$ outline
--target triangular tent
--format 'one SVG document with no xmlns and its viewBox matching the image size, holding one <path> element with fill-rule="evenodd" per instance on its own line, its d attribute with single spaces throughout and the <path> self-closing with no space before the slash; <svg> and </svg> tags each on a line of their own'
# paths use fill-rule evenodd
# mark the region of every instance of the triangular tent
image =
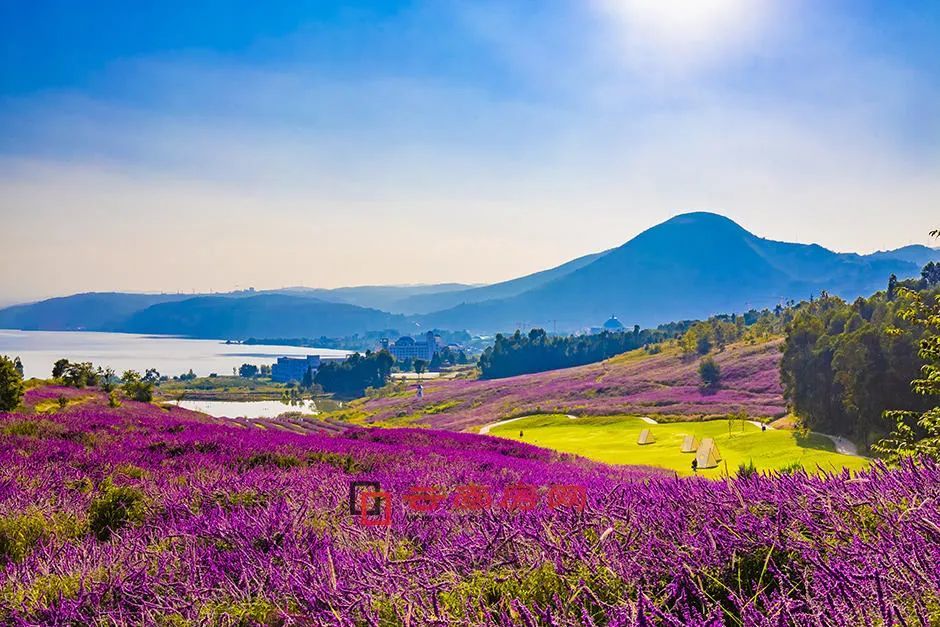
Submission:
<svg viewBox="0 0 940 627">
<path fill-rule="evenodd" d="M 681 448 L 681 452 L 686 453 L 695 453 L 699 447 L 699 443 L 698 438 L 692 435 L 686 435 L 684 438 L 683 443 Z"/>
<path fill-rule="evenodd" d="M 716 467 L 721 459 L 720 453 L 712 438 L 704 438 L 697 450 L 696 455 L 697 468 L 699 469 Z"/>
<path fill-rule="evenodd" d="M 650 444 L 656 441 L 651 432 L 650 429 L 643 429 L 640 434 L 637 443 L 640 445 Z"/>
</svg>

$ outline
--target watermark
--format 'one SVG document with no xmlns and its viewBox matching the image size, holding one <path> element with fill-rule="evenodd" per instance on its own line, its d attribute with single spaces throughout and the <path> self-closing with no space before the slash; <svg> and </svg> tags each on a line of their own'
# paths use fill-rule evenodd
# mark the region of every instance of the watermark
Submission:
<svg viewBox="0 0 940 627">
<path fill-rule="evenodd" d="M 472 483 L 458 485 L 449 491 L 439 486 L 413 485 L 401 495 L 401 503 L 409 513 L 425 515 L 448 510 L 463 514 L 484 512 L 494 509 L 494 503 L 499 509 L 513 513 L 533 512 L 543 503 L 551 510 L 567 509 L 579 512 L 584 510 L 587 500 L 585 487 L 581 485 L 562 485 L 554 484 L 540 489 L 537 485 L 522 483 L 510 484 L 504 487 L 498 497 L 490 486 Z M 349 514 L 359 518 L 359 522 L 365 526 L 390 526 L 393 496 L 390 491 L 382 489 L 380 483 L 375 481 L 355 481 L 350 483 L 349 496 Z"/>
</svg>

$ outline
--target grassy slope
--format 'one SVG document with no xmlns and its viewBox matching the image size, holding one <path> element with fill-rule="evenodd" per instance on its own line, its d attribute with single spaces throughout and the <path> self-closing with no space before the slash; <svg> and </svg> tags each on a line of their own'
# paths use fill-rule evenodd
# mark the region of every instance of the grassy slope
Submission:
<svg viewBox="0 0 940 627">
<path fill-rule="evenodd" d="M 803 437 L 792 431 L 762 431 L 752 424 L 735 422 L 729 435 L 728 420 L 650 425 L 635 417 L 623 416 L 588 417 L 572 419 L 564 415 L 542 415 L 523 418 L 491 429 L 490 434 L 561 451 L 573 453 L 606 463 L 654 465 L 671 469 L 683 474 L 690 474 L 693 455 L 679 452 L 684 435 L 714 438 L 723 458 L 718 468 L 700 471 L 705 476 L 718 476 L 725 473 L 725 461 L 729 472 L 734 473 L 740 464 L 752 461 L 759 470 L 779 469 L 796 461 L 808 469 L 839 470 L 843 468 L 858 470 L 868 465 L 866 459 L 836 453 L 831 439 L 815 434 Z M 649 428 L 656 440 L 653 444 L 640 446 L 636 442 L 643 428 Z"/>
<path fill-rule="evenodd" d="M 641 349 L 598 363 L 572 368 L 495 380 L 472 380 L 426 381 L 424 398 L 417 398 L 414 384 L 401 384 L 394 394 L 350 403 L 342 418 L 367 422 L 410 423 L 452 430 L 469 429 L 504 418 L 526 414 L 555 412 L 588 415 L 640 414 L 685 419 L 722 416 L 742 410 L 757 418 L 779 417 L 786 413 L 779 377 L 779 339 L 755 345 L 737 344 L 712 355 L 722 369 L 722 389 L 712 395 L 699 391 L 698 358 L 683 358 L 674 348 L 649 356 Z"/>
</svg>

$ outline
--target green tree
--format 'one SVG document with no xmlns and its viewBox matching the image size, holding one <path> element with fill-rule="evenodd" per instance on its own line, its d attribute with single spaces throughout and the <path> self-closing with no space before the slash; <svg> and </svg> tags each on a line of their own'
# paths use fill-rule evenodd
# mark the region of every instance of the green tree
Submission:
<svg viewBox="0 0 940 627">
<path fill-rule="evenodd" d="M 923 267 L 921 274 L 922 278 L 927 287 L 940 284 L 940 263 L 931 261 Z"/>
<path fill-rule="evenodd" d="M 886 412 L 884 416 L 895 423 L 894 430 L 890 435 L 873 446 L 875 450 L 884 454 L 890 461 L 895 463 L 906 457 L 924 455 L 940 461 L 940 406 L 936 405 L 922 413 L 900 410 Z M 916 394 L 935 398 L 940 396 L 940 294 L 935 294 L 931 300 L 924 298 L 921 294 L 902 288 L 900 295 L 908 300 L 908 307 L 900 313 L 901 318 L 923 328 L 926 332 L 920 343 L 919 355 L 924 361 L 920 377 L 913 380 L 910 386 Z"/>
<path fill-rule="evenodd" d="M 99 383 L 103 391 L 110 393 L 113 390 L 116 377 L 115 371 L 109 367 L 105 368 L 99 367 L 97 371 Z"/>
<path fill-rule="evenodd" d="M 153 382 L 145 381 L 138 371 L 130 370 L 126 370 L 122 376 L 122 390 L 127 397 L 140 402 L 151 402 L 153 397 Z"/>
<path fill-rule="evenodd" d="M 23 376 L 17 369 L 13 360 L 6 356 L 0 356 L 0 411 L 11 411 L 18 406 L 23 396 L 24 390 Z"/>
<path fill-rule="evenodd" d="M 252 364 L 245 363 L 240 366 L 238 370 L 239 376 L 246 378 L 253 378 L 257 375 L 259 370 L 258 367 Z"/>
<path fill-rule="evenodd" d="M 14 366 L 22 378 L 24 378 L 24 367 L 21 360 L 19 356 L 18 356 L 13 359 Z"/>
<path fill-rule="evenodd" d="M 712 358 L 705 358 L 700 361 L 698 370 L 702 388 L 708 390 L 716 390 L 720 385 L 721 374 L 719 365 Z"/>
<path fill-rule="evenodd" d="M 314 383 L 314 372 L 313 368 L 309 367 L 306 370 L 302 380 L 301 385 L 304 389 L 309 389 L 313 387 Z"/>
<path fill-rule="evenodd" d="M 55 362 L 52 371 L 52 377 L 55 379 L 61 379 L 65 373 L 68 368 L 70 364 L 69 359 L 61 358 Z"/>
<path fill-rule="evenodd" d="M 428 361 L 421 359 L 414 359 L 414 371 L 420 375 L 426 372 L 428 365 Z"/>
<path fill-rule="evenodd" d="M 95 386 L 98 382 L 98 378 L 97 371 L 90 362 L 82 362 L 78 363 L 68 363 L 61 377 L 64 384 L 76 388 L 83 388 L 87 386 Z"/>
</svg>

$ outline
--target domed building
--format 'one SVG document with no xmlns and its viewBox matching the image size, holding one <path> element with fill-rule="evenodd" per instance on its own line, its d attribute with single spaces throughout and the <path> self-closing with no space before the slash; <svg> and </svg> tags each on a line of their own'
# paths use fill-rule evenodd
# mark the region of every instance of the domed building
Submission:
<svg viewBox="0 0 940 627">
<path fill-rule="evenodd" d="M 608 331 L 615 332 L 624 330 L 624 325 L 618 320 L 616 316 L 612 314 L 608 320 L 603 323 L 603 329 Z"/>
</svg>

